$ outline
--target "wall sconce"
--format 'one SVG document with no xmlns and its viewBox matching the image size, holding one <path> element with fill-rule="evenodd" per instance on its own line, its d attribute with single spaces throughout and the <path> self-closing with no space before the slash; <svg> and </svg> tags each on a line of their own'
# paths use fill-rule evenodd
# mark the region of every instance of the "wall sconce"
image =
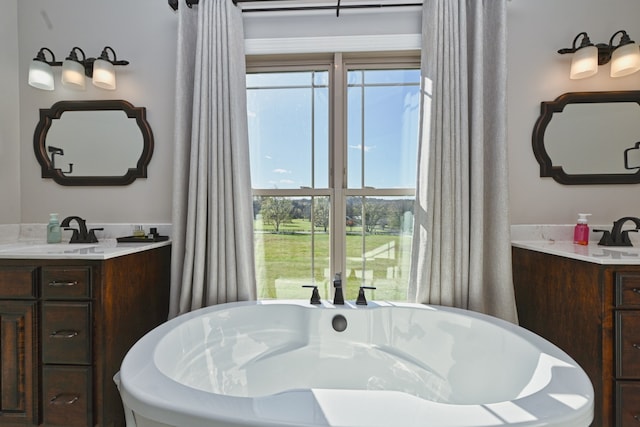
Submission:
<svg viewBox="0 0 640 427">
<path fill-rule="evenodd" d="M 45 47 L 41 48 L 31 64 L 29 70 L 29 85 L 44 90 L 54 90 L 54 80 L 52 66 L 62 66 L 62 84 L 67 87 L 78 90 L 85 90 L 85 77 L 91 77 L 94 85 L 103 89 L 112 90 L 116 89 L 115 65 L 123 66 L 128 65 L 128 61 L 117 59 L 115 51 L 107 45 L 98 58 L 86 57 L 84 51 L 78 47 L 74 47 L 63 63 L 56 61 L 53 52 Z M 45 51 L 51 55 L 51 61 L 46 61 Z M 114 59 L 108 58 L 110 51 Z M 80 52 L 81 58 L 77 57 Z"/>
<path fill-rule="evenodd" d="M 595 45 L 591 42 L 586 32 L 581 32 L 575 37 L 571 48 L 564 48 L 557 51 L 561 54 L 573 54 L 570 75 L 570 79 L 580 79 L 592 76 L 597 73 L 599 65 L 603 65 L 611 62 L 610 77 L 622 77 L 636 72 L 640 70 L 640 50 L 637 44 L 631 40 L 625 30 L 619 30 L 612 35 L 608 44 L 600 43 Z M 614 39 L 619 35 L 621 35 L 619 43 L 614 45 Z M 577 47 L 577 41 L 582 38 L 580 45 Z"/>
</svg>

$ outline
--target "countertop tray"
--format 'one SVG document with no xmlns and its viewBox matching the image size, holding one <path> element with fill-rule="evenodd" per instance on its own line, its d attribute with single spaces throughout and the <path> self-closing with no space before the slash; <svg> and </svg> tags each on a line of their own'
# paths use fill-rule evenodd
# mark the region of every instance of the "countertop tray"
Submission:
<svg viewBox="0 0 640 427">
<path fill-rule="evenodd" d="M 143 236 L 139 237 L 135 236 L 131 236 L 121 237 L 117 238 L 117 242 L 122 243 L 145 243 L 165 241 L 169 239 L 169 236 L 155 235 L 150 237 L 148 236 Z"/>
</svg>

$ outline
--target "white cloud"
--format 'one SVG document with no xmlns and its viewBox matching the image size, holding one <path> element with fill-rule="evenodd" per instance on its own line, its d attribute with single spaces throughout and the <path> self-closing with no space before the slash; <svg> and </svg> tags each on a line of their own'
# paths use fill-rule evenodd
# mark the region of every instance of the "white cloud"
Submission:
<svg viewBox="0 0 640 427">
<path fill-rule="evenodd" d="M 280 180 L 280 184 L 284 184 L 289 185 L 294 184 L 294 181 L 292 180 L 282 179 L 284 180 Z"/>
<path fill-rule="evenodd" d="M 350 145 L 349 148 L 360 150 L 362 150 L 363 148 L 364 147 L 360 144 L 356 145 Z M 364 151 L 367 152 L 368 152 L 374 148 L 376 147 L 372 146 L 366 146 L 365 144 L 364 149 Z"/>
<path fill-rule="evenodd" d="M 285 169 L 279 168 L 277 168 L 272 171 L 273 173 L 284 174 L 291 174 L 291 171 Z"/>
</svg>

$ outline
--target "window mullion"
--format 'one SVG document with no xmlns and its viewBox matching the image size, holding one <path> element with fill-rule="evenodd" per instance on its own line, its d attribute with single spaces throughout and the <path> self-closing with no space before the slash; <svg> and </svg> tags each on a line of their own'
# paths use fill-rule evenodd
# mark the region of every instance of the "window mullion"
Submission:
<svg viewBox="0 0 640 427">
<path fill-rule="evenodd" d="M 331 115 L 333 124 L 332 147 L 332 154 L 333 165 L 331 169 L 333 184 L 332 214 L 331 261 L 331 273 L 346 272 L 346 200 L 345 196 L 346 182 L 346 95 L 346 77 L 341 53 L 336 53 L 334 57 L 333 78 L 333 98 Z"/>
</svg>

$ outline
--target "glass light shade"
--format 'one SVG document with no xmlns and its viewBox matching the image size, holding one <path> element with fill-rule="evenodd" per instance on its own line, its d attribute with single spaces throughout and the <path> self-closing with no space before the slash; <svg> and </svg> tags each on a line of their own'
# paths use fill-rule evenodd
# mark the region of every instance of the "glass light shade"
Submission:
<svg viewBox="0 0 640 427">
<path fill-rule="evenodd" d="M 54 78 L 52 69 L 50 65 L 45 62 L 37 60 L 33 60 L 30 65 L 29 70 L 28 80 L 28 84 L 33 87 L 44 90 L 54 90 Z"/>
<path fill-rule="evenodd" d="M 637 72 L 640 68 L 640 50 L 637 43 L 629 43 L 614 49 L 611 60 L 611 69 L 610 73 L 611 77 L 622 77 Z"/>
<path fill-rule="evenodd" d="M 85 90 L 85 73 L 84 66 L 80 63 L 76 61 L 70 60 L 65 60 L 63 63 L 62 78 L 62 82 L 64 86 L 74 89 L 79 90 Z"/>
<path fill-rule="evenodd" d="M 94 85 L 103 89 L 111 90 L 115 90 L 116 86 L 116 79 L 114 67 L 112 63 L 108 61 L 100 59 L 96 59 L 94 63 L 93 70 L 93 76 L 92 80 Z"/>
<path fill-rule="evenodd" d="M 597 73 L 598 69 L 598 49 L 594 46 L 587 46 L 577 50 L 573 54 L 570 75 L 570 79 L 580 79 L 589 77 Z"/>
</svg>

